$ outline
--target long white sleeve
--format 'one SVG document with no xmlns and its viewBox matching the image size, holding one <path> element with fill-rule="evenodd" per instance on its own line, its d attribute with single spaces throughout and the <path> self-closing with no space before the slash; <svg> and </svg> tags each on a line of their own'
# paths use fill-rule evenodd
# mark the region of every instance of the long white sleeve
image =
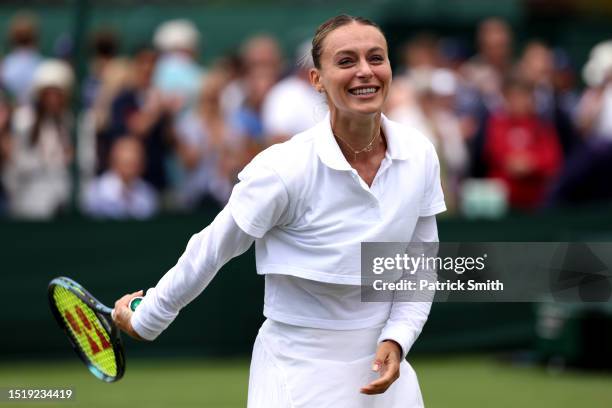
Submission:
<svg viewBox="0 0 612 408">
<path fill-rule="evenodd" d="M 210 225 L 190 239 L 185 251 L 178 261 L 176 265 L 165 274 L 154 288 L 149 289 L 144 299 L 132 316 L 131 322 L 134 329 L 141 337 L 147 340 L 154 340 L 176 317 L 181 309 L 201 293 L 211 281 L 222 266 L 232 258 L 245 252 L 254 243 L 254 238 L 241 230 L 234 220 L 228 208 L 221 211 Z"/>
<path fill-rule="evenodd" d="M 392 340 L 397 342 L 402 348 L 403 358 L 405 358 L 413 344 L 414 344 L 426 322 L 431 308 L 431 301 L 422 302 L 408 301 L 397 301 L 392 303 L 390 315 L 379 337 L 379 343 L 385 340 Z M 412 242 L 438 242 L 438 235 L 435 215 L 431 216 L 420 217 L 417 222 L 413 236 Z"/>
</svg>

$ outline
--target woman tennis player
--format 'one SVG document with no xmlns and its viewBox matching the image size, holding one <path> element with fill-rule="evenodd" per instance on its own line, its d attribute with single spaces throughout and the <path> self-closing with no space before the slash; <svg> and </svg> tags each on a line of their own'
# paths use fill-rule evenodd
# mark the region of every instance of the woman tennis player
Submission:
<svg viewBox="0 0 612 408">
<path fill-rule="evenodd" d="M 247 250 L 255 242 L 258 273 L 265 275 L 264 322 L 255 341 L 250 371 L 248 408 L 323 407 L 368 407 L 401 408 L 424 406 L 415 372 L 405 359 L 428 317 L 431 302 L 360 302 L 360 243 L 368 241 L 437 242 L 436 214 L 445 210 L 439 177 L 439 164 L 433 147 L 420 133 L 388 120 L 381 114 L 392 76 L 385 37 L 377 25 L 363 18 L 340 15 L 320 25 L 313 40 L 311 84 L 326 97 L 330 113 L 320 124 L 260 153 L 240 174 L 228 204 L 208 227 L 192 237 L 177 264 L 150 290 L 134 314 L 126 305 L 137 293 L 124 296 L 116 304 L 116 323 L 131 336 L 153 341 L 175 319 L 180 310 L 203 291 L 224 263 Z"/>
</svg>

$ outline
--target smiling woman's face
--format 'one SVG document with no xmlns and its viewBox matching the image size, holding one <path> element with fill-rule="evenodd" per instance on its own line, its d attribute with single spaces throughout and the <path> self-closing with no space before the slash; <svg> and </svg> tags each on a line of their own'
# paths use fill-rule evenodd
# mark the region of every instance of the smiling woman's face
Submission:
<svg viewBox="0 0 612 408">
<path fill-rule="evenodd" d="M 330 32 L 323 41 L 320 62 L 320 69 L 311 69 L 311 81 L 315 88 L 326 93 L 331 110 L 347 114 L 371 114 L 380 113 L 387 96 L 392 75 L 389 61 L 386 41 L 382 33 L 375 27 L 358 23 L 352 23 L 340 27 Z"/>
</svg>

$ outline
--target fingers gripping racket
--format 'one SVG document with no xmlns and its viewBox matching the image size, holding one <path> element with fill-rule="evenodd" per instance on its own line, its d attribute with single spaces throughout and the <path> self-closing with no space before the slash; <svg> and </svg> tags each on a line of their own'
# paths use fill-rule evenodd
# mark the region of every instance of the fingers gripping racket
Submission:
<svg viewBox="0 0 612 408">
<path fill-rule="evenodd" d="M 113 382 L 121 379 L 125 371 L 125 355 L 120 335 L 120 331 L 112 321 L 112 309 L 106 306 L 96 299 L 78 283 L 66 277 L 59 277 L 52 280 L 48 286 L 48 295 L 50 307 L 56 321 L 68 337 L 73 348 L 79 357 L 86 365 L 91 373 L 98 378 L 106 382 Z M 130 307 L 133 311 L 143 298 L 134 298 L 130 303 Z"/>
</svg>

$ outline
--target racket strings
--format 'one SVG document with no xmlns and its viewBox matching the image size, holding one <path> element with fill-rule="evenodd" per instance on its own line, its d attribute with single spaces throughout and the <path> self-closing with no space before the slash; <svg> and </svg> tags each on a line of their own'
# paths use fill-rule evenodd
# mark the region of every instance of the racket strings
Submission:
<svg viewBox="0 0 612 408">
<path fill-rule="evenodd" d="M 117 365 L 115 353 L 111 343 L 110 336 L 98 317 L 88 305 L 66 288 L 59 286 L 55 286 L 53 293 L 53 298 L 56 306 L 66 326 L 78 344 L 78 346 L 90 363 L 107 376 L 114 377 L 117 375 Z"/>
</svg>

